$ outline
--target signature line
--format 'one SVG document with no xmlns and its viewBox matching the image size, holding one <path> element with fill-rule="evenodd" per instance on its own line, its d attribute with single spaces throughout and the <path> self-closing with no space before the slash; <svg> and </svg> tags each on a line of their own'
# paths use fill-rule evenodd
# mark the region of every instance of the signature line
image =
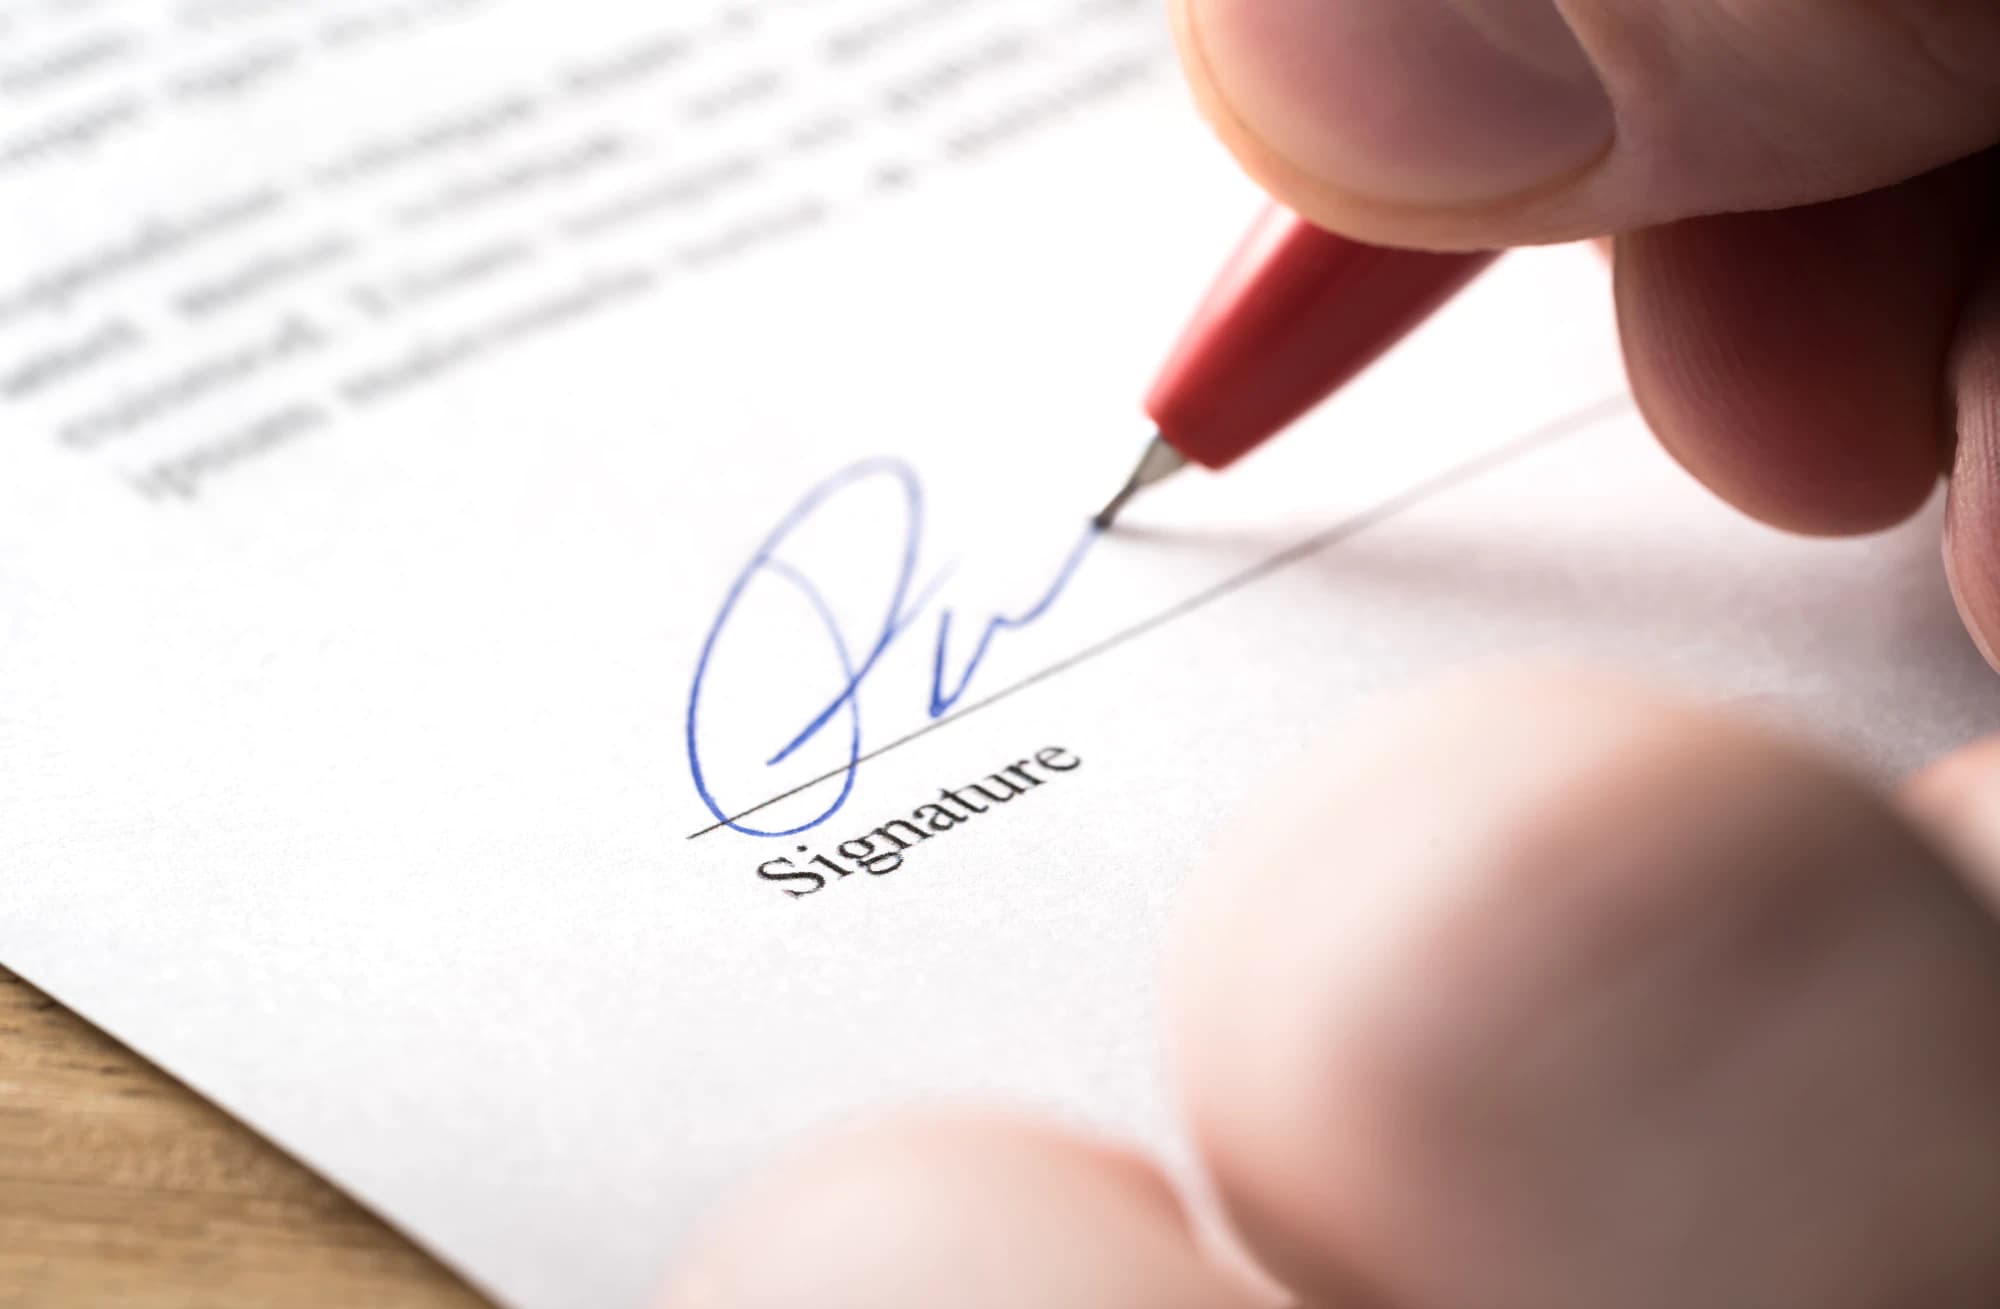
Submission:
<svg viewBox="0 0 2000 1309">
<path fill-rule="evenodd" d="M 1240 590 L 1406 512 L 1434 496 L 1478 478 L 1542 448 L 1574 436 L 1631 407 L 1629 396 L 1617 395 L 1596 401 L 1494 450 L 1468 460 L 1301 541 L 1153 615 L 1139 621 L 1055 663 L 864 754 L 858 758 L 689 835 L 688 841 L 708 836 L 914 742 L 956 722 L 1095 659 L 1219 601 Z"/>
</svg>

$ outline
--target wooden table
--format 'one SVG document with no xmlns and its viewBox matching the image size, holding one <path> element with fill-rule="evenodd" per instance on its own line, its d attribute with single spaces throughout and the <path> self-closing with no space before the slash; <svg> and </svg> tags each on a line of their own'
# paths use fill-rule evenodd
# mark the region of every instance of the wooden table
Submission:
<svg viewBox="0 0 2000 1309">
<path fill-rule="evenodd" d="M 428 1257 L 286 1156 L 4 969 L 0 969 L 0 1309 L 252 1309 L 383 1306 L 392 1309 L 470 1309 L 487 1303 Z"/>
</svg>

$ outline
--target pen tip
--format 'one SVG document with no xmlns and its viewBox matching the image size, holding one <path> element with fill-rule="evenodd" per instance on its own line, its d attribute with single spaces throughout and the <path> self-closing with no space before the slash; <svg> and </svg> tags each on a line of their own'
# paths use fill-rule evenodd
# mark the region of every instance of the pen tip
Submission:
<svg viewBox="0 0 2000 1309">
<path fill-rule="evenodd" d="M 1172 475 L 1186 466 L 1188 460 L 1161 436 L 1156 434 L 1147 447 L 1132 475 L 1118 492 L 1092 520 L 1094 528 L 1101 532 L 1110 530 L 1124 509 L 1140 491 Z"/>
</svg>

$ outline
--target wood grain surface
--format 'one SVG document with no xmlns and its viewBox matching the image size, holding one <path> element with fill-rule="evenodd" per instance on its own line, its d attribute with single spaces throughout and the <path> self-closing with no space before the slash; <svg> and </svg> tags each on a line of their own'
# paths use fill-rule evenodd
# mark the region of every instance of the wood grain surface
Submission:
<svg viewBox="0 0 2000 1309">
<path fill-rule="evenodd" d="M 4 969 L 0 969 L 0 1306 L 13 1309 L 266 1309 L 276 1306 L 409 1309 L 466 1309 L 488 1303 L 401 1237 L 276 1149 Z"/>
</svg>

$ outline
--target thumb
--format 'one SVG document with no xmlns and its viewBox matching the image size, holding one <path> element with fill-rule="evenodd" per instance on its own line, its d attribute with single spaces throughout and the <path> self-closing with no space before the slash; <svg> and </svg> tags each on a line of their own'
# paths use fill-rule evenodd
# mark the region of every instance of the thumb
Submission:
<svg viewBox="0 0 2000 1309">
<path fill-rule="evenodd" d="M 1601 235 L 1703 214 L 1814 203 L 1898 182 L 2000 141 L 2000 4 L 1965 0 L 1175 0 L 1178 30 L 1197 93 L 1227 142 L 1270 190 L 1314 220 L 1360 237 L 1408 244 L 1501 245 Z"/>
</svg>

